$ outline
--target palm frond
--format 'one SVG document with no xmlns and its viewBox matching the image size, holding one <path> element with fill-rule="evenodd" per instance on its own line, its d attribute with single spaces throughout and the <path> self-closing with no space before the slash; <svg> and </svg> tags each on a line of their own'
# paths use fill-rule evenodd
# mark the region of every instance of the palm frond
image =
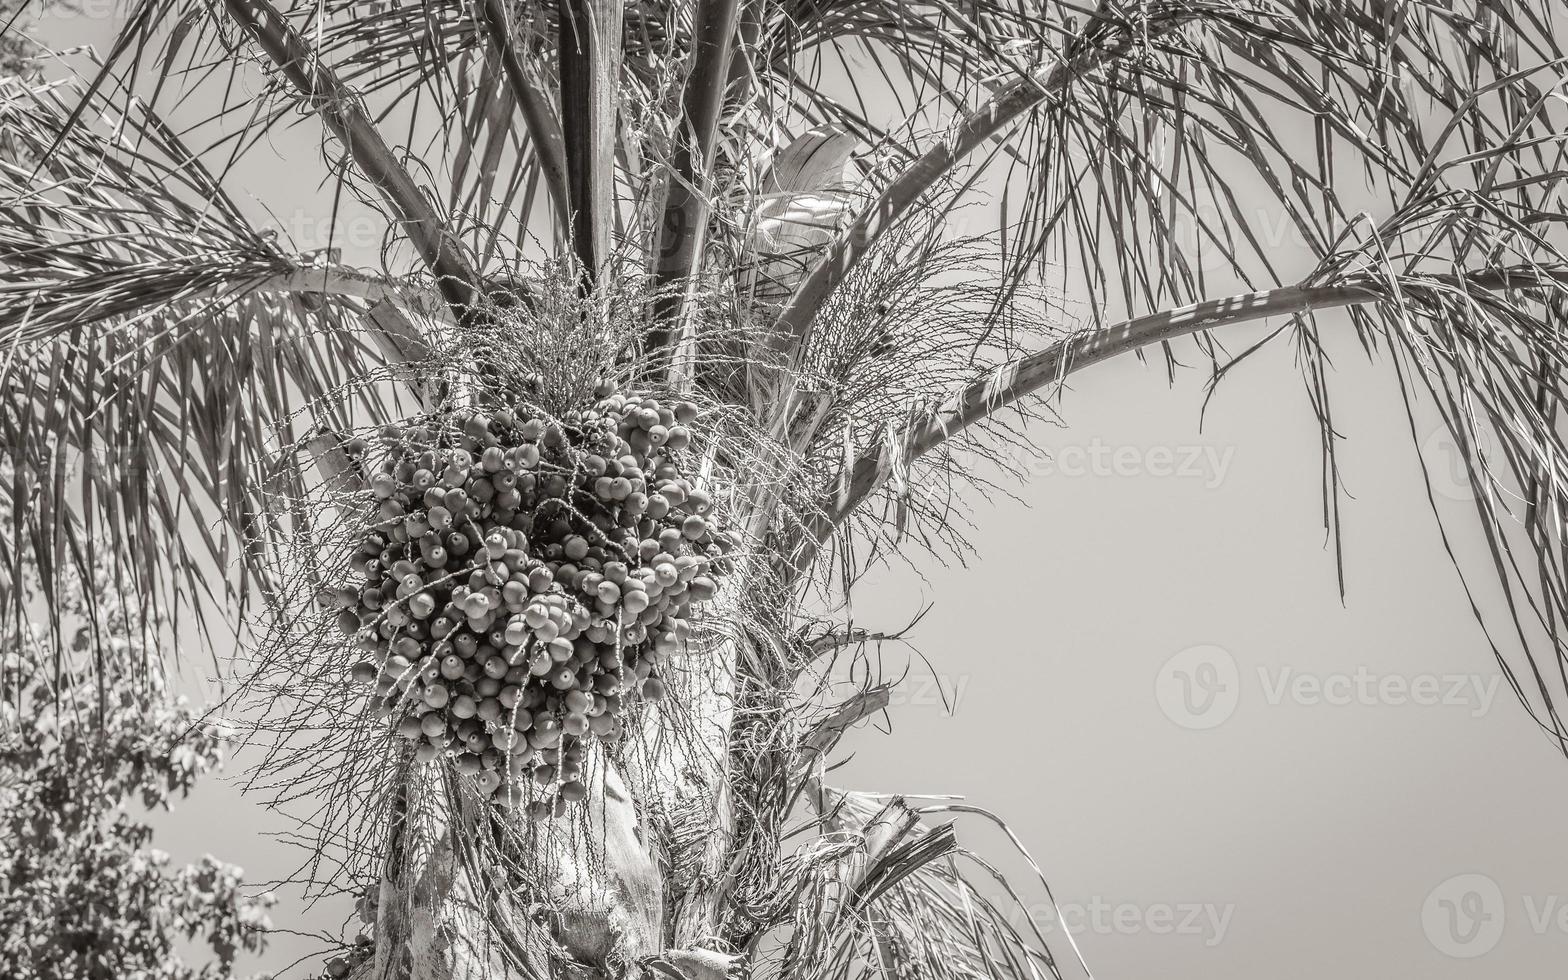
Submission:
<svg viewBox="0 0 1568 980">
<path fill-rule="evenodd" d="M 701 185 L 715 151 L 718 122 L 731 73 L 732 49 L 740 7 L 738 0 L 699 0 L 694 11 L 694 39 L 692 61 L 682 92 L 681 113 L 674 126 L 676 143 L 663 213 L 652 253 L 663 295 L 660 321 L 679 321 L 687 282 L 706 237 L 709 189 Z M 671 331 L 660 324 L 651 333 L 647 345 L 653 351 L 669 343 Z"/>
<path fill-rule="evenodd" d="M 380 192 L 405 234 L 411 239 L 456 315 L 461 316 L 474 305 L 481 283 L 467 258 L 408 170 L 396 159 L 374 123 L 357 103 L 355 94 L 318 60 L 296 30 L 267 0 L 227 0 L 226 10 L 271 58 L 293 91 L 294 98 L 317 112 L 368 181 Z"/>
<path fill-rule="evenodd" d="M 1562 522 L 1568 511 L 1568 441 L 1561 428 L 1561 366 L 1568 357 L 1559 317 L 1568 296 L 1568 258 L 1530 226 L 1475 195 L 1456 191 L 1415 203 L 1335 256 L 1297 286 L 1234 296 L 1073 333 L 1034 353 L 985 372 L 941 400 L 930 401 L 889 439 L 867 445 L 825 493 L 806 553 L 808 558 L 834 527 L 885 486 L 894 504 L 908 497 L 906 472 L 919 458 L 978 425 L 995 424 L 1001 411 L 1033 395 L 1055 403 L 1070 373 L 1117 356 L 1215 327 L 1279 318 L 1286 322 L 1215 370 L 1215 384 L 1262 344 L 1281 338 L 1295 343 L 1321 427 L 1325 459 L 1325 524 L 1337 536 L 1337 504 L 1342 491 L 1333 451 L 1339 438 L 1326 388 L 1327 342 L 1317 315 L 1336 308 L 1350 308 L 1349 329 L 1369 355 L 1385 350 L 1395 365 L 1411 412 L 1427 397 L 1466 458 L 1497 581 L 1507 598 L 1506 643 L 1493 635 L 1498 627 L 1474 607 L 1506 674 L 1544 729 L 1568 751 L 1568 728 L 1559 713 L 1568 654 L 1562 629 L 1568 594 L 1558 551 Z M 1485 242 L 1488 261 L 1472 271 L 1452 258 L 1471 241 Z M 1482 447 L 1495 439 L 1500 449 L 1489 456 Z M 1454 519 L 1432 505 L 1441 525 Z M 1514 678 L 1529 674 L 1533 691 Z M 1517 551 L 1533 552 L 1534 560 L 1520 561 Z M 1411 434 L 1421 443 L 1413 413 Z"/>
<path fill-rule="evenodd" d="M 153 617 L 201 608 L 208 599 L 242 605 L 268 584 L 273 565 L 266 543 L 284 534 L 291 518 L 278 508 L 300 489 L 308 459 L 299 458 L 294 444 L 315 427 L 340 430 L 357 417 L 384 418 L 399 398 L 388 374 L 388 339 L 364 314 L 375 302 L 416 312 L 432 309 L 426 287 L 293 259 L 252 226 L 164 123 L 143 109 L 95 126 L 65 127 L 77 90 L 63 85 L 36 87 L 12 82 L 0 89 L 0 119 L 14 138 L 14 156 L 0 163 L 0 194 L 9 202 L 0 224 L 0 335 L 5 341 L 0 433 L 15 471 L 0 495 L 18 532 L 4 554 L 13 582 L 29 562 L 50 582 L 68 568 L 109 560 L 123 588 L 145 600 Z M 21 616 L 19 592 L 5 602 L 5 615 Z M 213 561 L 223 572 L 216 580 L 199 571 Z M 88 102 L 107 113 L 101 94 Z"/>
<path fill-rule="evenodd" d="M 905 799 L 818 787 L 812 793 L 824 834 L 800 854 L 791 946 L 783 951 L 777 963 L 761 965 L 759 975 L 832 980 L 862 977 L 1035 980 L 1063 976 L 1026 901 L 987 861 L 960 845 L 952 821 L 930 828 L 923 820 L 924 814 L 972 814 L 996 820 L 979 808 L 940 803 L 915 810 Z M 1043 885 L 1038 867 L 1022 852 Z"/>
</svg>

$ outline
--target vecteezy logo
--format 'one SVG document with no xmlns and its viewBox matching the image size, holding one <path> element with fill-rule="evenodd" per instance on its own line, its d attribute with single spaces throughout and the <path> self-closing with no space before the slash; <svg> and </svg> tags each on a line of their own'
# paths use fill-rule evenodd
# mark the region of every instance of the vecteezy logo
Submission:
<svg viewBox="0 0 1568 980">
<path fill-rule="evenodd" d="M 1182 727 L 1194 730 L 1210 729 L 1226 721 L 1236 709 L 1240 692 L 1240 677 L 1235 659 L 1223 648 L 1212 645 L 1200 645 L 1184 649 L 1167 660 L 1158 673 L 1155 685 L 1155 697 L 1166 716 Z"/>
<path fill-rule="evenodd" d="M 1497 883 L 1484 874 L 1467 873 L 1453 876 L 1438 884 L 1428 893 L 1421 911 L 1422 927 L 1429 941 L 1439 952 L 1454 958 L 1474 958 L 1485 954 L 1496 946 L 1505 930 L 1506 910 L 1503 895 Z"/>
<path fill-rule="evenodd" d="M 1501 456 L 1496 443 L 1496 436 L 1485 425 L 1478 425 L 1473 432 L 1466 430 L 1463 435 L 1463 445 L 1468 447 L 1468 452 L 1461 448 L 1461 440 L 1445 425 L 1440 425 L 1423 440 L 1418 448 L 1426 464 L 1428 480 L 1434 493 L 1450 500 L 1464 502 L 1476 500 L 1476 481 L 1484 488 L 1492 478 L 1493 470 Z"/>
</svg>

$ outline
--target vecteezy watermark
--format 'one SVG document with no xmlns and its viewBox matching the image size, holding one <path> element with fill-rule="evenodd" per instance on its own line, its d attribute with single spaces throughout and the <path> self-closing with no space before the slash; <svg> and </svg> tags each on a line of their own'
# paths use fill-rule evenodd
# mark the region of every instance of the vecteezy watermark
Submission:
<svg viewBox="0 0 1568 980">
<path fill-rule="evenodd" d="M 1475 958 L 1493 949 L 1501 939 L 1506 923 L 1506 905 L 1500 886 L 1492 879 L 1478 872 L 1454 875 L 1435 886 L 1427 895 L 1421 907 L 1421 924 L 1428 941 L 1440 952 L 1453 958 Z"/>
<path fill-rule="evenodd" d="M 1500 943 L 1509 920 L 1509 899 L 1499 884 L 1487 875 L 1474 872 L 1455 875 L 1439 883 L 1427 894 L 1421 909 L 1422 927 L 1429 941 L 1440 953 L 1456 958 L 1476 958 L 1489 952 Z M 1512 921 L 1522 922 L 1531 935 L 1538 937 L 1551 935 L 1568 939 L 1568 901 L 1560 894 L 1523 894 L 1516 895 L 1518 910 L 1524 914 Z"/>
<path fill-rule="evenodd" d="M 889 708 L 906 706 L 940 708 L 953 714 L 957 713 L 969 686 L 970 675 L 911 675 L 895 685 L 889 693 Z"/>
<path fill-rule="evenodd" d="M 1432 946 L 1446 956 L 1468 959 L 1484 955 L 1500 944 L 1509 920 L 1509 899 L 1498 882 L 1484 874 L 1472 872 L 1454 875 L 1437 884 L 1427 894 L 1421 906 L 1421 927 Z M 1568 939 L 1568 902 L 1562 894 L 1521 894 L 1514 896 L 1522 916 L 1513 920 L 1522 923 L 1536 938 L 1552 935 Z"/>
<path fill-rule="evenodd" d="M 1031 905 L 1027 910 L 1034 923 L 1044 932 L 1062 928 L 1069 934 L 1178 936 L 1197 939 L 1206 947 L 1215 947 L 1224 940 L 1232 920 L 1234 905 L 1192 902 L 1115 902 L 1096 896 L 1082 903 L 1065 902 Z"/>
<path fill-rule="evenodd" d="M 371 214 L 335 214 L 328 210 L 294 210 L 269 229 L 281 237 L 280 245 L 306 255 L 328 249 L 347 250 L 352 254 L 378 250 L 386 245 L 393 233 L 391 224 L 382 216 Z"/>
<path fill-rule="evenodd" d="M 1205 489 L 1216 489 L 1224 480 L 1233 460 L 1236 447 L 1194 444 L 1142 446 L 1108 444 L 1096 437 L 1087 444 L 1062 446 L 1045 453 L 1030 453 L 1018 463 L 1027 474 L 1034 477 L 1066 477 L 1178 479 L 1200 481 Z"/>
<path fill-rule="evenodd" d="M 30 12 L 36 25 L 45 29 L 53 22 L 61 23 L 82 20 L 111 21 L 125 15 L 125 5 L 119 0 L 57 0 L 53 2 L 33 5 Z"/>
<path fill-rule="evenodd" d="M 883 684 L 888 685 L 885 710 L 909 707 L 916 708 L 933 708 L 955 716 L 965 699 L 973 675 L 911 671 L 905 676 L 886 676 L 879 680 L 868 678 L 863 666 L 856 666 L 846 661 L 845 666 L 835 665 L 823 682 L 835 692 L 845 693 L 863 690 Z"/>
<path fill-rule="evenodd" d="M 1257 673 L 1267 704 L 1278 705 L 1286 702 L 1306 706 L 1393 706 L 1412 705 L 1422 707 L 1459 707 L 1468 709 L 1474 718 L 1485 714 L 1495 702 L 1502 679 L 1500 674 L 1479 674 L 1466 672 L 1401 674 L 1397 673 L 1377 673 L 1363 665 L 1352 671 L 1321 674 L 1302 673 L 1288 667 L 1271 670 L 1260 666 Z"/>
<path fill-rule="evenodd" d="M 160 459 L 152 447 L 142 446 L 121 447 L 95 444 L 86 453 L 73 446 L 27 447 L 27 452 L 11 453 L 13 471 L 28 490 L 41 484 L 47 485 L 63 474 L 70 478 L 82 477 L 121 480 L 144 478 L 162 469 Z"/>
<path fill-rule="evenodd" d="M 1313 242 L 1307 230 L 1286 208 L 1277 205 L 1242 209 L 1204 199 L 1193 206 L 1174 210 L 1168 217 L 1167 246 L 1172 252 L 1171 261 L 1181 261 L 1190 270 L 1212 274 L 1237 267 L 1246 268 L 1261 254 L 1278 258 L 1283 252 L 1310 256 Z M 1248 229 L 1248 236 L 1227 235 L 1226 229 L 1234 230 L 1241 227 Z"/>
<path fill-rule="evenodd" d="M 1424 463 L 1431 491 L 1441 497 L 1458 502 L 1474 501 L 1477 497 L 1477 484 L 1483 489 L 1492 481 L 1495 469 L 1502 457 L 1495 434 L 1488 428 L 1480 426 L 1474 432 L 1462 431 L 1463 442 L 1445 425 L 1440 424 L 1421 441 L 1418 448 Z"/>
<path fill-rule="evenodd" d="M 1284 666 L 1260 665 L 1256 670 L 1257 694 L 1269 707 L 1290 704 L 1304 707 L 1403 706 L 1460 708 L 1477 718 L 1491 710 L 1501 688 L 1502 674 L 1465 672 L 1433 673 L 1378 672 L 1364 665 L 1349 671 L 1315 673 Z M 1176 724 L 1192 730 L 1212 729 L 1232 717 L 1247 686 L 1234 657 L 1224 647 L 1201 645 L 1183 649 L 1164 662 L 1155 678 L 1155 698 L 1162 711 Z"/>
<path fill-rule="evenodd" d="M 1240 675 L 1235 659 L 1223 648 L 1213 645 L 1201 645 L 1184 649 L 1167 660 L 1155 678 L 1155 698 L 1169 719 L 1186 728 L 1203 731 L 1217 726 L 1230 718 L 1240 700 Z"/>
</svg>

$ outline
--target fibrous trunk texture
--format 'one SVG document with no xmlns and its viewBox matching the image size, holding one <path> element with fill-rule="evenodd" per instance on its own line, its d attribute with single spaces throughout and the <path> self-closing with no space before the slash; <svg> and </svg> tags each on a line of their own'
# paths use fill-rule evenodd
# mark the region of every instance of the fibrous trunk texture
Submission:
<svg viewBox="0 0 1568 980">
<path fill-rule="evenodd" d="M 392 838 L 376 905 L 374 956 L 355 965 L 355 979 L 463 980 L 556 977 L 612 980 L 635 972 L 650 962 L 695 980 L 716 980 L 730 972 L 739 958 L 711 948 L 719 930 L 730 842 L 727 744 L 732 712 L 732 682 L 739 632 L 721 628 L 716 639 L 688 655 L 684 680 L 668 704 L 647 712 L 644 729 L 615 763 L 601 758 L 594 767 L 589 797 L 577 814 L 530 827 L 526 815 L 463 798 L 443 763 L 409 766 L 404 777 L 402 818 Z M 479 842 L 495 831 L 486 821 L 506 821 L 528 845 L 502 864 Z"/>
</svg>

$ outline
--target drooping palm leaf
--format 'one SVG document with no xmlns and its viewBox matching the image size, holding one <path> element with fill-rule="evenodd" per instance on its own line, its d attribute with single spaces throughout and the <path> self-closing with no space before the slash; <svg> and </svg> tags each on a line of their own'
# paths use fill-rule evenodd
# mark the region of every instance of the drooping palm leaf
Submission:
<svg viewBox="0 0 1568 980">
<path fill-rule="evenodd" d="M 30 558 L 50 581 L 64 567 L 111 554 L 129 589 L 159 612 L 175 612 L 181 596 L 244 603 L 267 582 L 286 519 L 277 509 L 299 487 L 304 460 L 293 458 L 293 444 L 314 427 L 341 428 L 361 413 L 384 418 L 396 403 L 389 387 L 377 392 L 366 381 L 386 363 L 385 337 L 361 316 L 374 302 L 405 306 L 414 314 L 439 312 L 425 288 L 287 257 L 270 237 L 255 231 L 165 123 L 141 109 L 117 118 L 115 128 L 65 127 L 78 90 L 9 83 L 0 94 L 0 113 L 13 140 L 13 155 L 0 163 L 0 193 L 9 202 L 0 231 L 0 329 L 5 337 L 3 434 L 16 474 L 2 494 L 20 535 L 6 551 L 12 581 Z M 109 111 L 99 95 L 88 107 Z"/>
</svg>

